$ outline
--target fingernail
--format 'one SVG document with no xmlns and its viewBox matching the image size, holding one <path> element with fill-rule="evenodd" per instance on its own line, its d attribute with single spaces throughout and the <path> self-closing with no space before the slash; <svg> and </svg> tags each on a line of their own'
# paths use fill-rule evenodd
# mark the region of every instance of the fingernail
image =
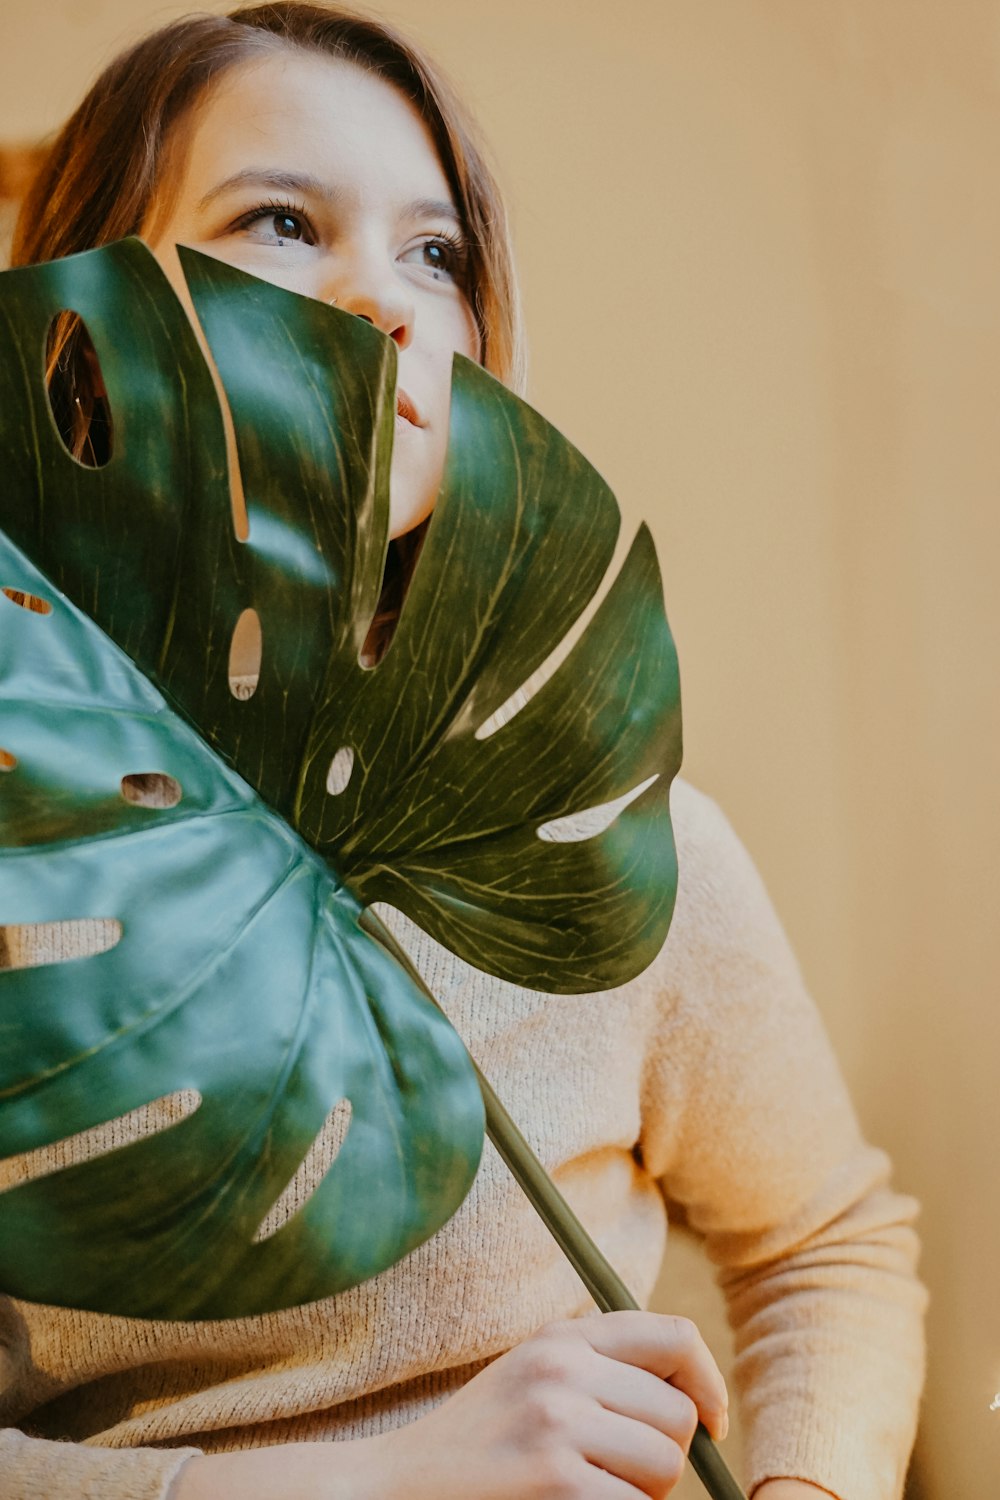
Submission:
<svg viewBox="0 0 1000 1500">
<path fill-rule="evenodd" d="M 729 1429 L 729 1419 L 728 1410 L 722 1414 L 720 1426 L 720 1433 L 719 1442 L 724 1441 L 728 1435 Z"/>
</svg>

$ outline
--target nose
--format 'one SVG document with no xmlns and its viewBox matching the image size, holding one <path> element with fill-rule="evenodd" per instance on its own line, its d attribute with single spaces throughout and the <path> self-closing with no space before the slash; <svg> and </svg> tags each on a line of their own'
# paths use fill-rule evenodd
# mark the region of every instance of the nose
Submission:
<svg viewBox="0 0 1000 1500">
<path fill-rule="evenodd" d="M 323 300 L 336 302 L 337 307 L 353 314 L 372 324 L 393 339 L 399 349 L 405 349 L 412 341 L 414 329 L 414 303 L 406 287 L 393 266 L 380 267 L 370 261 L 348 268 L 342 264 L 330 277 L 321 293 Z"/>
</svg>

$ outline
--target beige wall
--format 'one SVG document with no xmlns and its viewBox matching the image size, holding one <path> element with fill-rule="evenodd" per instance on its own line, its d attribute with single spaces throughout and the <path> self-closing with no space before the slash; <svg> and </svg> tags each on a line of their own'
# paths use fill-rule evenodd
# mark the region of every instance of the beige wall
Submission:
<svg viewBox="0 0 1000 1500">
<path fill-rule="evenodd" d="M 514 204 L 533 354 L 532 400 L 606 472 L 630 517 L 650 516 L 658 536 L 685 679 L 688 775 L 719 797 L 763 869 L 849 1074 L 866 1127 L 898 1157 L 900 1183 L 924 1199 L 925 1271 L 933 1289 L 932 1364 L 919 1472 L 925 1498 L 992 1500 L 1000 1475 L 1000 1413 L 988 1409 L 1000 1381 L 1000 1198 L 996 1163 L 1000 1134 L 1000 786 L 998 402 L 1000 370 L 996 169 L 1000 144 L 1000 9 L 994 0 L 621 0 L 614 6 L 575 0 L 400 0 L 388 12 L 426 40 L 475 101 Z M 0 140 L 29 139 L 56 123 L 97 64 L 127 35 L 190 7 L 128 0 L 49 0 L 5 15 L 0 72 Z M 707 1296 L 667 1260 L 674 1301 Z"/>
</svg>

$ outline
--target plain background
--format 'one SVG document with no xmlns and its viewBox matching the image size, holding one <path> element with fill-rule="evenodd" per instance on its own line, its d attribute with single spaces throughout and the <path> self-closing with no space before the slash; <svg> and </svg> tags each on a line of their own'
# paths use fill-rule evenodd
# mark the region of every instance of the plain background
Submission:
<svg viewBox="0 0 1000 1500">
<path fill-rule="evenodd" d="M 616 489 L 629 525 L 646 516 L 657 537 L 684 680 L 687 777 L 719 799 L 762 869 L 834 1040 L 869 1134 L 896 1156 L 898 1184 L 923 1200 L 924 1272 L 931 1288 L 931 1370 L 913 1490 L 924 1500 L 992 1500 L 1000 1474 L 1000 1295 L 1000 1088 L 1000 686 L 998 398 L 1000 394 L 997 167 L 1000 138 L 1000 6 L 989 0 L 632 0 L 601 6 L 589 0 L 398 0 L 381 11 L 428 45 L 476 107 L 513 208 L 532 352 L 531 401 L 584 450 Z M 0 63 L 0 142 L 33 142 L 55 127 L 121 43 L 192 6 L 136 0 L 47 0 L 7 11 Z M 689 1244 L 671 1242 L 659 1305 L 697 1313 L 723 1349 L 713 1286 Z"/>
</svg>

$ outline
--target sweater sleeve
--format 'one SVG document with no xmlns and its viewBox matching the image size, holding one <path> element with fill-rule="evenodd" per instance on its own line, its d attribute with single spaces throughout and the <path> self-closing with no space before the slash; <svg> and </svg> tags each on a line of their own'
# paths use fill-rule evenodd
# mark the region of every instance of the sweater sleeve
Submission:
<svg viewBox="0 0 1000 1500">
<path fill-rule="evenodd" d="M 0 1430 L 0 1492 L 6 1500 L 80 1500 L 165 1500 L 172 1482 L 187 1459 L 198 1454 L 198 1449 L 112 1449 L 29 1437 L 14 1429 Z"/>
<path fill-rule="evenodd" d="M 915 1202 L 891 1190 L 887 1157 L 864 1141 L 828 1042 L 760 878 L 728 824 L 712 803 L 682 784 L 674 803 L 681 873 L 676 914 L 660 968 L 662 1013 L 645 1078 L 643 1150 L 647 1166 L 704 1241 L 725 1293 L 736 1340 L 735 1382 L 745 1429 L 746 1481 L 750 1494 L 768 1478 L 806 1479 L 842 1500 L 900 1500 L 914 1432 L 924 1364 L 922 1322 L 925 1294 L 916 1276 Z"/>
</svg>

